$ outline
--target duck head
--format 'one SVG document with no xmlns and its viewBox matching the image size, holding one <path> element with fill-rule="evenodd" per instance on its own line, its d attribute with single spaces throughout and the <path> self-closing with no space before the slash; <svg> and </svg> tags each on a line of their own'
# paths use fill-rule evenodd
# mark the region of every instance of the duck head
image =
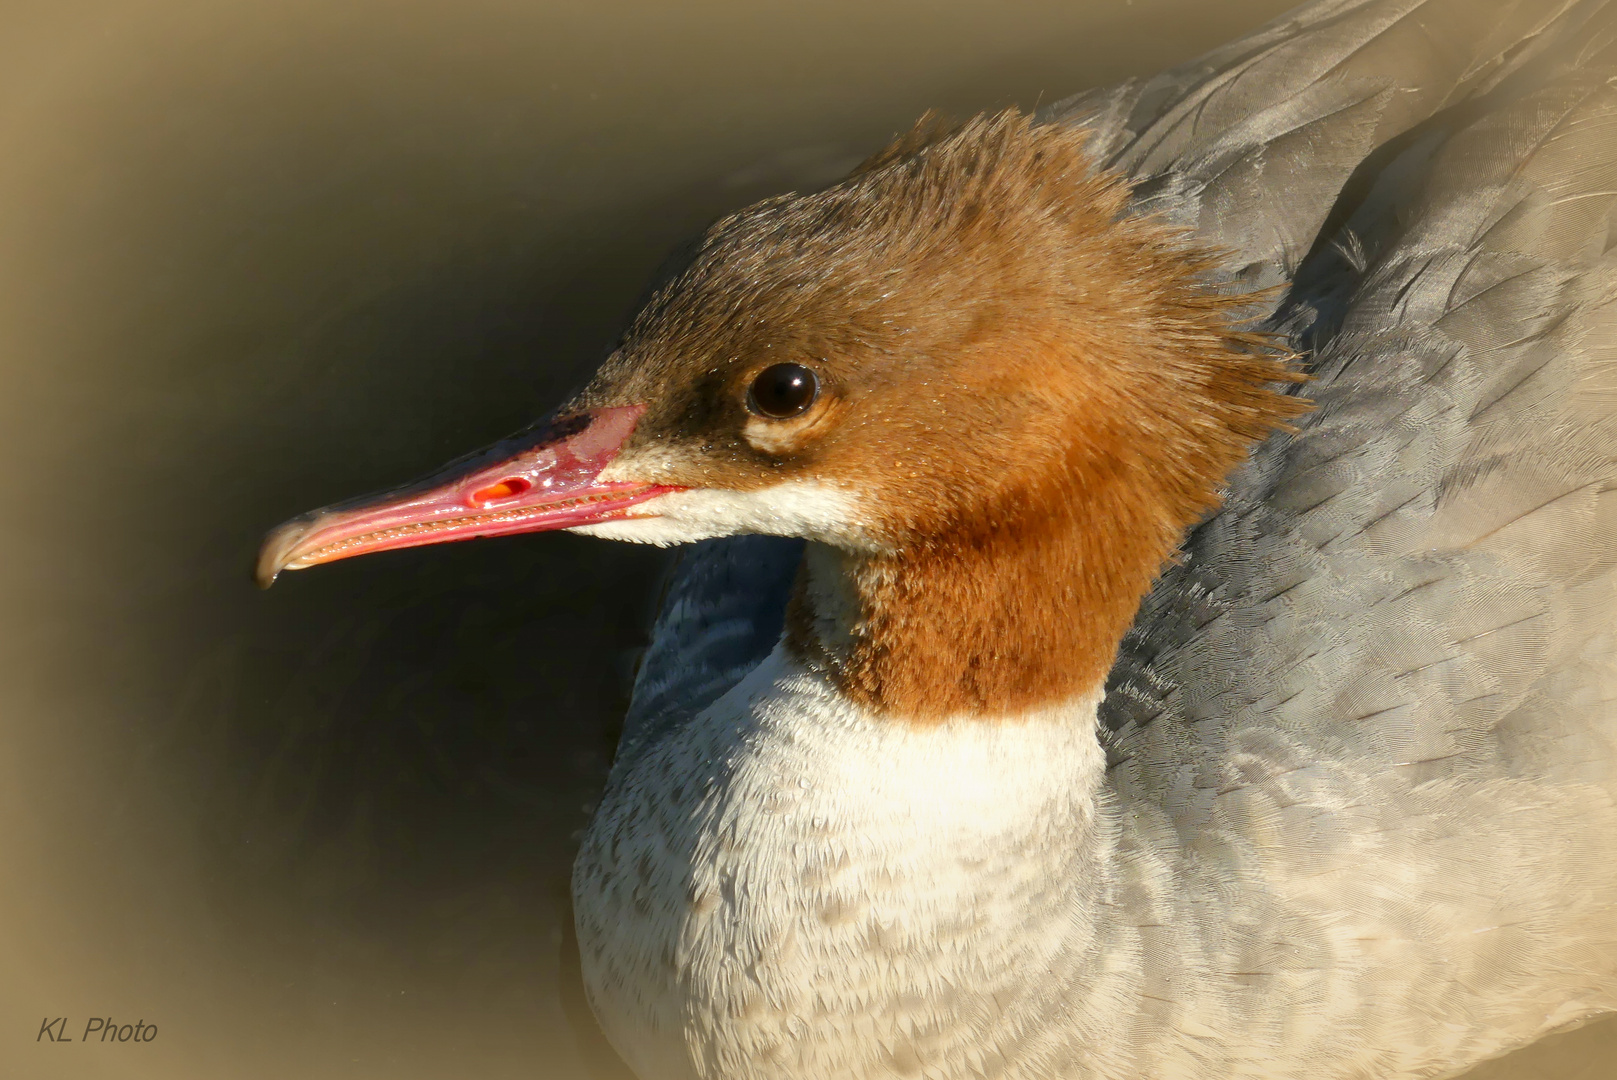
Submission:
<svg viewBox="0 0 1617 1080">
<path fill-rule="evenodd" d="M 482 536 L 560 529 L 663 545 L 749 532 L 801 537 L 812 542 L 785 633 L 788 646 L 830 672 L 844 691 L 875 709 L 923 721 L 963 714 L 1007 716 L 1097 689 L 1142 596 L 1188 526 L 1215 504 L 1220 484 L 1256 440 L 1307 407 L 1280 387 L 1292 380 L 1280 352 L 1249 327 L 1253 301 L 1210 282 L 1219 260 L 1159 222 L 1130 213 L 1126 184 L 1093 168 L 1080 130 L 1031 122 L 1013 110 L 946 131 L 928 120 L 828 191 L 769 199 L 723 219 L 708 231 L 690 265 L 655 295 L 584 391 L 542 424 L 401 489 L 320 510 L 282 525 L 265 540 L 257 578 L 365 553 Z"/>
</svg>

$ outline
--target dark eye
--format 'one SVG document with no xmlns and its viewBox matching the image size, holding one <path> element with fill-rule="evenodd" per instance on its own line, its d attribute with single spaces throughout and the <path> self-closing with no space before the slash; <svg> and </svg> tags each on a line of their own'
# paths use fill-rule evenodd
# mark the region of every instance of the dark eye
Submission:
<svg viewBox="0 0 1617 1080">
<path fill-rule="evenodd" d="M 780 363 L 768 367 L 757 375 L 748 391 L 748 408 L 756 414 L 775 419 L 783 419 L 799 415 L 808 409 L 816 400 L 819 392 L 819 380 L 814 371 L 802 365 L 791 363 Z"/>
</svg>

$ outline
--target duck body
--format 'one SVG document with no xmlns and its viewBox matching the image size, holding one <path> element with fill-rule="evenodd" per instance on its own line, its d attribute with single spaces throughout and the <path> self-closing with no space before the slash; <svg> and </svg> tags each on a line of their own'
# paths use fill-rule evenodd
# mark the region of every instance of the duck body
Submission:
<svg viewBox="0 0 1617 1080">
<path fill-rule="evenodd" d="M 1607 0 L 1317 0 L 1243 40 L 1159 77 L 1081 95 L 1029 121 L 1012 113 L 909 134 L 829 190 L 768 200 L 717 223 L 582 393 L 547 422 L 411 486 L 295 518 L 266 541 L 259 578 L 367 551 L 553 527 L 686 548 L 643 661 L 617 759 L 574 866 L 575 921 L 589 998 L 610 1040 L 643 1080 L 1389 1078 L 1440 1077 L 1617 1005 L 1617 4 Z"/>
<path fill-rule="evenodd" d="M 1591 392 L 1617 354 L 1611 181 L 1617 174 L 1612 71 L 1580 60 L 1431 125 L 1382 162 L 1331 247 L 1312 234 L 1331 203 L 1276 215 L 1267 246 L 1239 243 L 1231 275 L 1299 281 L 1273 319 L 1309 350 L 1316 412 L 1261 446 L 1144 601 L 1100 700 L 1079 698 L 984 730 L 978 717 L 913 731 L 864 715 L 779 647 L 763 659 L 797 560 L 789 540 L 713 540 L 687 557 L 641 679 L 622 756 L 577 858 L 574 901 L 587 980 L 604 1029 L 642 1077 L 1419 1077 L 1444 1075 L 1617 1004 L 1617 549 L 1611 527 L 1614 431 Z M 1214 217 L 1228 191 L 1167 169 L 1136 188 L 1140 204 L 1228 242 L 1240 227 L 1262 237 L 1262 211 L 1292 194 L 1276 186 L 1245 216 Z M 1259 150 L 1222 148 L 1221 168 L 1289 164 L 1270 137 Z M 1096 125 L 1124 110 L 1099 94 L 1057 111 Z M 1351 43 L 1370 56 L 1393 20 L 1383 5 L 1376 31 Z M 1305 22 L 1267 47 L 1281 53 L 1320 28 Z M 1375 149 L 1374 120 L 1358 115 L 1342 125 Z M 673 716 L 759 664 L 695 716 Z M 1125 161 L 1149 138 L 1112 133 Z M 775 560 L 773 578 L 741 569 Z"/>
<path fill-rule="evenodd" d="M 1239 727 L 1179 758 L 1107 768 L 1090 701 L 990 728 L 972 720 L 912 729 L 855 710 L 820 676 L 776 652 L 682 731 L 618 772 L 580 851 L 574 886 L 580 940 L 597 1015 L 617 1048 L 642 1077 L 861 1077 L 908 1075 L 1039 1077 L 1436 1076 L 1617 1004 L 1612 946 L 1590 936 L 1611 921 L 1613 815 L 1609 781 L 1549 785 L 1505 777 L 1408 783 L 1409 762 L 1345 738 L 1327 754 L 1308 735 Z M 1176 805 L 1150 789 L 1171 773 L 1192 794 Z"/>
</svg>

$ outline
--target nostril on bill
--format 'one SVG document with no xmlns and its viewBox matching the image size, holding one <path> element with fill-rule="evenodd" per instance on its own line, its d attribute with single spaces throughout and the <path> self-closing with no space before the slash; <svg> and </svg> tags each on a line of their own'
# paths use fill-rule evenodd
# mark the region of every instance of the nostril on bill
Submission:
<svg viewBox="0 0 1617 1080">
<path fill-rule="evenodd" d="M 532 485 L 527 479 L 517 477 L 503 479 L 497 483 L 473 493 L 472 500 L 479 504 L 518 496 L 529 490 Z"/>
</svg>

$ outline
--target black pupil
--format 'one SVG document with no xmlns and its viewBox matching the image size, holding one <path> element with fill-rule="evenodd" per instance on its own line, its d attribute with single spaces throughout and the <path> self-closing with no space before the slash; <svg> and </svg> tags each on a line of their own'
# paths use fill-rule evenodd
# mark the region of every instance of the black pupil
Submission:
<svg viewBox="0 0 1617 1080">
<path fill-rule="evenodd" d="M 759 373 L 752 385 L 749 396 L 754 411 L 771 418 L 786 418 L 800 414 L 813 404 L 818 392 L 818 379 L 812 370 L 801 365 L 790 363 L 780 363 L 772 366 Z"/>
</svg>

